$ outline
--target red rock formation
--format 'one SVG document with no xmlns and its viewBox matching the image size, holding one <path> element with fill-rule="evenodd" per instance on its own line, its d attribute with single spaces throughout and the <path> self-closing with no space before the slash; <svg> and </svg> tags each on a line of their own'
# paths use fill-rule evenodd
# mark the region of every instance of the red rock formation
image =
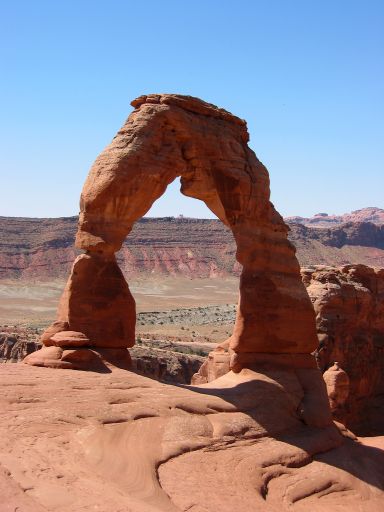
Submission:
<svg viewBox="0 0 384 512">
<path fill-rule="evenodd" d="M 331 408 L 334 418 L 344 423 L 358 435 L 384 435 L 384 269 L 374 269 L 361 265 L 350 265 L 339 268 L 317 267 L 302 270 L 302 276 L 315 308 L 319 345 L 315 355 L 319 366 L 324 373 Z M 229 370 L 230 352 L 227 344 L 221 344 L 216 350 L 211 352 L 198 373 L 193 376 L 192 383 L 198 384 L 212 381 Z"/>
<path fill-rule="evenodd" d="M 334 365 L 327 369 L 323 375 L 324 380 L 326 384 L 328 396 L 332 413 L 337 415 L 339 410 L 343 408 L 349 395 L 350 387 L 350 381 L 347 374 L 340 366 L 338 362 L 335 362 Z"/>
<path fill-rule="evenodd" d="M 331 394 L 331 403 L 335 418 L 340 420 L 356 433 L 365 434 L 384 433 L 384 421 L 383 417 L 384 399 L 384 269 L 374 269 L 361 265 L 349 265 L 337 269 L 326 267 L 319 267 L 302 270 L 303 278 L 315 309 L 319 342 L 317 357 L 322 370 L 327 370 L 337 361 L 341 369 L 345 371 L 349 379 L 349 394 L 341 399 L 341 395 L 345 395 L 345 388 L 343 383 L 344 390 L 337 386 L 332 392 L 332 381 L 336 383 L 337 372 L 331 369 L 325 375 Z"/>
<path fill-rule="evenodd" d="M 119 358 L 129 366 L 130 359 L 126 348 L 134 345 L 135 337 L 135 303 L 128 286 L 117 264 L 113 254 L 106 257 L 95 255 L 82 254 L 76 259 L 69 279 L 60 302 L 56 322 L 49 327 L 42 335 L 42 341 L 46 348 L 29 355 L 25 360 L 28 364 L 80 369 L 103 365 L 108 361 L 108 355 L 105 359 L 105 350 L 88 351 L 72 349 L 83 347 L 113 349 L 110 353 L 113 359 Z M 46 350 L 52 346 L 56 346 L 57 350 Z M 70 349 L 69 355 L 64 349 Z"/>
<path fill-rule="evenodd" d="M 368 447 L 342 435 L 332 422 L 323 428 L 308 428 L 297 413 L 302 410 L 303 390 L 293 370 L 284 372 L 277 368 L 261 372 L 245 369 L 237 375 L 231 372 L 207 385 L 195 387 L 166 385 L 133 373 L 114 368 L 110 373 L 73 372 L 69 377 L 61 372 L 8 363 L 0 371 L 0 454 L 0 512 L 96 512 L 182 512 L 294 512 L 382 512 L 384 495 L 383 469 L 384 451 L 378 449 L 384 439 L 370 438 Z M 327 403 L 316 402 L 317 409 L 326 409 Z"/>
<path fill-rule="evenodd" d="M 231 356 L 227 347 L 220 346 L 209 353 L 207 358 L 199 369 L 192 377 L 191 384 L 196 385 L 208 383 L 224 375 L 230 371 L 230 358 Z"/>
<path fill-rule="evenodd" d="M 154 202 L 177 176 L 181 176 L 181 193 L 202 200 L 232 230 L 237 246 L 236 258 L 243 268 L 240 280 L 240 297 L 234 331 L 229 343 L 233 354 L 231 366 L 236 370 L 259 361 L 259 354 L 291 354 L 291 365 L 313 367 L 313 362 L 300 354 L 309 354 L 316 346 L 314 314 L 307 294 L 301 280 L 294 248 L 287 238 L 288 228 L 269 200 L 269 179 L 267 171 L 247 145 L 248 135 L 245 122 L 229 113 L 195 98 L 175 95 L 150 95 L 141 97 L 131 102 L 135 109 L 112 142 L 96 160 L 85 183 L 81 197 L 81 208 L 76 245 L 88 253 L 76 261 L 59 309 L 58 320 L 69 325 L 63 329 L 82 332 L 90 341 L 86 344 L 101 347 L 130 347 L 134 328 L 134 306 L 123 277 L 114 266 L 113 284 L 103 277 L 94 289 L 93 279 L 99 280 L 99 268 L 116 265 L 113 258 L 136 221 L 146 213 Z M 26 361 L 34 364 L 32 356 Z"/>
</svg>

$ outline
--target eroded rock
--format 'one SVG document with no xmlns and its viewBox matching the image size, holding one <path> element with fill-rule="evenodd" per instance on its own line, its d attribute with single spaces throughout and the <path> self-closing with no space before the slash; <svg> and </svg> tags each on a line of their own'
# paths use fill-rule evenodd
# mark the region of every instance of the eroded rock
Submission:
<svg viewBox="0 0 384 512">
<path fill-rule="evenodd" d="M 315 309 L 319 344 L 316 355 L 320 368 L 325 371 L 333 405 L 335 418 L 346 424 L 353 432 L 363 434 L 384 433 L 384 422 L 383 418 L 384 400 L 384 270 L 367 267 L 363 265 L 348 265 L 337 269 L 328 267 L 315 267 L 311 269 L 303 269 L 303 278 Z M 336 360 L 346 374 L 347 378 L 340 371 L 331 367 Z M 349 392 L 346 396 L 346 382 L 349 378 Z M 343 383 L 341 387 L 336 381 L 342 377 Z M 332 392 L 331 386 L 336 386 Z"/>
<path fill-rule="evenodd" d="M 328 397 L 330 402 L 331 411 L 336 415 L 339 408 L 343 408 L 348 398 L 350 389 L 350 381 L 347 373 L 340 367 L 338 362 L 335 362 L 334 365 L 329 368 L 324 372 L 323 377 L 326 384 Z"/>
<path fill-rule="evenodd" d="M 76 260 L 59 308 L 57 320 L 67 324 L 65 330 L 82 332 L 93 347 L 131 347 L 134 339 L 135 305 L 114 256 L 138 219 L 143 216 L 177 176 L 181 176 L 181 193 L 202 200 L 232 231 L 237 247 L 236 258 L 243 268 L 240 279 L 240 296 L 235 324 L 229 345 L 234 354 L 232 367 L 237 372 L 253 363 L 258 353 L 281 354 L 307 354 L 316 348 L 315 318 L 308 295 L 302 283 L 293 245 L 287 239 L 288 228 L 269 200 L 270 193 L 268 172 L 247 144 L 249 137 L 245 122 L 222 109 L 189 96 L 153 94 L 141 97 L 131 102 L 135 109 L 108 147 L 99 156 L 91 169 L 81 195 L 79 224 L 75 245 L 87 253 Z"/>
<path fill-rule="evenodd" d="M 245 369 L 236 374 L 232 372 L 204 386 L 180 386 L 166 385 L 133 373 L 114 368 L 110 373 L 62 372 L 22 365 L 9 365 L 0 371 L 0 407 L 3 415 L 0 424 L 0 493 L 4 510 L 85 512 L 102 511 L 161 512 L 201 511 L 282 512 L 300 511 L 381 512 L 384 496 L 383 486 L 384 439 L 367 439 L 365 445 L 352 439 L 345 430 L 327 422 L 322 427 L 306 426 L 300 416 L 306 388 L 293 369 L 267 369 L 257 372 Z"/>
</svg>

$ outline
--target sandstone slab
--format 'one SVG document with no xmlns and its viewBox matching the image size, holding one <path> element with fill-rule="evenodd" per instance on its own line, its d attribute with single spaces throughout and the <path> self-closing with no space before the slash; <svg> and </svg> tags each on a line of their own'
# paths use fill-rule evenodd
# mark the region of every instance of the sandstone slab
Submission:
<svg viewBox="0 0 384 512">
<path fill-rule="evenodd" d="M 382 438 L 371 438 L 364 444 L 343 435 L 347 432 L 328 421 L 319 427 L 305 425 L 300 413 L 306 393 L 305 387 L 292 370 L 243 370 L 237 374 L 231 372 L 205 386 L 170 386 L 115 367 L 110 373 L 95 373 L 87 371 L 68 372 L 19 364 L 3 365 L 0 375 L 0 407 L 3 415 L 0 424 L 0 490 L 2 510 L 13 512 L 17 507 L 28 512 L 92 512 L 96 510 L 132 512 L 240 511 L 280 512 L 303 511 L 381 512 L 384 498 L 384 443 Z M 46 347 L 56 351 L 60 347 Z"/>
</svg>

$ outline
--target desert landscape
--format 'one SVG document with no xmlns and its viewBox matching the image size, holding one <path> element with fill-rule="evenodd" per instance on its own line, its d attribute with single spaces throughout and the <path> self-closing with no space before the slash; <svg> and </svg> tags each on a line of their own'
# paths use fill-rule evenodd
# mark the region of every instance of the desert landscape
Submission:
<svg viewBox="0 0 384 512">
<path fill-rule="evenodd" d="M 176 349 L 199 356 L 206 356 L 214 345 L 230 337 L 234 323 L 241 268 L 235 257 L 236 245 L 232 234 L 221 221 L 212 219 L 178 218 L 143 218 L 138 221 L 117 256 L 119 265 L 130 285 L 130 289 L 135 299 L 137 313 L 136 338 L 153 352 L 164 342 L 167 350 Z M 2 217 L 2 235 L 0 243 L 0 323 L 2 331 L 21 331 L 18 337 L 22 340 L 38 341 L 39 334 L 54 320 L 58 302 L 73 260 L 79 253 L 74 244 L 78 217 L 55 219 L 28 219 Z M 384 209 L 370 207 L 337 217 L 320 214 L 310 219 L 297 217 L 284 219 L 290 229 L 288 236 L 296 248 L 296 254 L 302 269 L 321 267 L 339 267 L 350 264 L 363 264 L 374 267 L 384 268 Z M 17 360 L 23 359 L 27 352 L 26 347 L 15 350 Z"/>
<path fill-rule="evenodd" d="M 1 421 L 0 468 L 1 511 L 132 512 L 188 511 L 199 512 L 233 511 L 381 511 L 384 500 L 384 236 L 384 210 L 370 207 L 341 216 L 283 219 L 270 201 L 268 172 L 249 147 L 246 122 L 216 106 L 190 96 L 155 94 L 141 96 L 132 102 L 133 113 L 92 166 L 81 195 L 79 218 L 38 219 L 2 217 L 3 232 L 0 248 L 0 355 Z M 204 201 L 219 219 L 165 218 L 142 218 L 151 205 L 177 176 L 181 176 L 181 193 Z"/>
</svg>

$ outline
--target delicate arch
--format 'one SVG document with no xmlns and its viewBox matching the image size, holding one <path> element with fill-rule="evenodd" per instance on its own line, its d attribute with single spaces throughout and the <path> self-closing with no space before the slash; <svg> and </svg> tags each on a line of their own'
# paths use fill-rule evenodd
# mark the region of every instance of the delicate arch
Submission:
<svg viewBox="0 0 384 512">
<path fill-rule="evenodd" d="M 76 245 L 87 252 L 76 261 L 59 309 L 58 320 L 61 326 L 56 329 L 80 331 L 87 337 L 90 345 L 128 347 L 134 343 L 134 302 L 114 257 L 137 219 L 142 217 L 176 177 L 181 175 L 181 193 L 201 200 L 232 230 L 237 246 L 237 259 L 243 266 L 240 282 L 240 297 L 234 332 L 230 339 L 230 347 L 243 365 L 258 353 L 310 353 L 317 345 L 313 308 L 301 280 L 294 248 L 287 238 L 287 227 L 270 202 L 269 177 L 266 169 L 248 146 L 248 132 L 244 121 L 223 110 L 192 97 L 165 94 L 142 96 L 132 102 L 134 110 L 108 147 L 97 158 L 89 173 L 81 195 L 81 207 Z M 47 345 L 52 337 L 52 328 L 45 337 Z M 103 311 L 102 323 L 97 316 L 97 311 Z M 89 282 L 90 272 L 94 277 L 94 282 Z M 80 302 L 88 307 L 79 307 Z"/>
</svg>

